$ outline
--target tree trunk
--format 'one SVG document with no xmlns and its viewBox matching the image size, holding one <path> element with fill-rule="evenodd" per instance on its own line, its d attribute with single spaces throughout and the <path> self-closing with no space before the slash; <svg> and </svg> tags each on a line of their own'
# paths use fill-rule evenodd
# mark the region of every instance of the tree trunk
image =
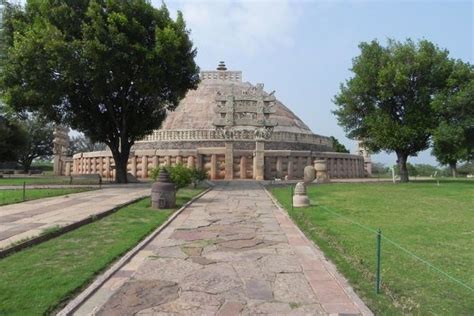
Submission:
<svg viewBox="0 0 474 316">
<path fill-rule="evenodd" d="M 27 174 L 30 170 L 32 164 L 32 160 L 34 159 L 24 158 L 26 159 L 21 159 L 19 162 L 21 165 L 23 169 L 23 172 Z"/>
<path fill-rule="evenodd" d="M 457 177 L 457 163 L 455 160 L 454 162 L 450 162 L 449 165 L 450 168 L 452 173 L 452 177 L 455 178 Z"/>
<path fill-rule="evenodd" d="M 409 182 L 409 176 L 407 166 L 407 160 L 408 156 L 406 154 L 400 153 L 397 152 L 397 162 L 399 166 L 400 174 L 400 182 L 404 183 Z"/>
<path fill-rule="evenodd" d="M 118 148 L 112 148 L 112 146 L 109 146 L 112 152 L 113 157 L 115 162 L 116 173 L 116 177 L 115 179 L 116 183 L 128 183 L 127 176 L 127 168 L 128 160 L 130 152 L 131 145 L 128 144 L 123 146 L 122 147 L 120 152 Z"/>
</svg>

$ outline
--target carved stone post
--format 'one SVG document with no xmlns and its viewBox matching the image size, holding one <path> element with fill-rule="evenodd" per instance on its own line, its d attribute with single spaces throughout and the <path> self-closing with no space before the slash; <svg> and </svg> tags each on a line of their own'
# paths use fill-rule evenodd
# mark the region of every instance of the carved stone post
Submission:
<svg viewBox="0 0 474 316">
<path fill-rule="evenodd" d="M 233 171 L 234 151 L 234 145 L 232 141 L 226 141 L 225 144 L 225 179 L 228 180 L 232 180 L 233 178 Z"/>
<path fill-rule="evenodd" d="M 280 155 L 278 158 L 277 156 L 276 167 L 276 177 L 280 179 L 282 179 L 283 175 L 283 165 L 282 158 Z"/>
<path fill-rule="evenodd" d="M 260 180 L 264 180 L 264 142 L 262 141 L 257 141 L 256 144 L 254 160 L 255 161 L 254 168 L 254 179 L 260 181 Z"/>
<path fill-rule="evenodd" d="M 54 174 L 58 176 L 62 174 L 63 165 L 63 158 L 67 155 L 67 151 L 69 144 L 69 135 L 68 137 L 69 128 L 63 126 L 57 125 L 53 133 L 54 137 L 53 143 L 54 145 L 53 151 L 54 155 L 54 164 L 53 166 Z"/>
<path fill-rule="evenodd" d="M 240 179 L 246 179 L 246 158 L 245 156 L 241 156 L 240 161 Z"/>
<path fill-rule="evenodd" d="M 141 165 L 141 169 L 142 173 L 141 175 L 143 179 L 146 179 L 148 176 L 148 157 L 145 155 L 142 156 Z"/>
<path fill-rule="evenodd" d="M 216 154 L 212 154 L 211 157 L 211 161 L 210 176 L 211 180 L 215 180 L 217 177 L 217 156 Z"/>
<path fill-rule="evenodd" d="M 288 171 L 287 176 L 288 180 L 294 179 L 293 178 L 294 174 L 293 169 L 293 159 L 292 157 L 288 157 Z"/>
</svg>

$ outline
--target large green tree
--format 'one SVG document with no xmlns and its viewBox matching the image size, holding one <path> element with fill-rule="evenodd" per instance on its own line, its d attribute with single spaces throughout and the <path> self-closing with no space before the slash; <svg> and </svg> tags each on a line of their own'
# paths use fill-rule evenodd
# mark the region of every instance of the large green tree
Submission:
<svg viewBox="0 0 474 316">
<path fill-rule="evenodd" d="M 196 52 L 190 39 L 181 12 L 174 21 L 165 6 L 157 10 L 146 0 L 85 0 L 81 1 L 29 0 L 20 14 L 6 15 L 14 20 L 8 22 L 14 30 L 6 35 L 10 43 L 0 77 L 0 84 L 4 91 L 3 96 L 7 103 L 16 109 L 38 111 L 52 120 L 66 124 L 82 132 L 93 141 L 108 144 L 115 161 L 117 182 L 126 182 L 127 162 L 132 144 L 160 126 L 168 110 L 173 110 L 189 88 L 195 88 L 199 80 L 199 70 L 194 61 Z"/>
<path fill-rule="evenodd" d="M 49 158 L 53 153 L 53 138 L 54 124 L 37 115 L 29 114 L 19 121 L 21 125 L 26 132 L 27 136 L 26 140 L 26 145 L 23 149 L 19 151 L 18 162 L 23 168 L 23 172 L 28 172 L 34 159 L 40 158 Z"/>
<path fill-rule="evenodd" d="M 423 40 L 416 43 L 408 39 L 405 43 L 389 40 L 387 46 L 382 46 L 376 40 L 369 43 L 364 42 L 359 45 L 361 52 L 353 61 L 352 71 L 355 75 L 340 86 L 340 92 L 333 98 L 337 108 L 334 112 L 338 119 L 339 123 L 345 130 L 349 138 L 360 139 L 369 150 L 376 153 L 381 151 L 396 152 L 402 182 L 408 182 L 407 159 L 428 148 L 432 130 L 437 126 L 437 118 L 432 107 L 433 96 L 444 88 L 452 67 L 452 63 L 446 50 L 442 50 L 429 41 Z"/>
<path fill-rule="evenodd" d="M 467 63 L 460 61 L 456 61 L 454 65 L 452 73 L 448 80 L 447 87 L 442 93 L 438 94 L 433 103 L 435 109 L 438 114 L 439 124 L 433 133 L 433 153 L 439 162 L 444 165 L 449 165 L 453 176 L 456 176 L 457 163 L 461 161 L 468 161 L 473 159 L 474 151 L 474 67 Z"/>
<path fill-rule="evenodd" d="M 348 153 L 350 152 L 343 144 L 338 141 L 338 139 L 333 136 L 331 136 L 330 139 L 331 139 L 333 148 L 335 152 Z"/>
</svg>

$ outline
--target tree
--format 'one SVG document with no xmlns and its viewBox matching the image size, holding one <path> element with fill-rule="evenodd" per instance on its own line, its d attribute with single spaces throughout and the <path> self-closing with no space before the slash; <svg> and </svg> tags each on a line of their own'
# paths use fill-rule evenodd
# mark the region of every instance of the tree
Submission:
<svg viewBox="0 0 474 316">
<path fill-rule="evenodd" d="M 78 135 L 71 138 L 68 150 L 68 155 L 71 156 L 77 153 L 83 152 L 100 151 L 104 150 L 108 147 L 104 144 L 102 143 L 93 142 L 87 137 L 83 135 Z"/>
<path fill-rule="evenodd" d="M 409 181 L 407 166 L 407 160 L 409 156 L 416 156 L 418 152 L 428 148 L 432 130 L 437 126 L 437 119 L 431 104 L 433 95 L 441 91 L 446 85 L 446 80 L 450 73 L 452 63 L 446 50 L 441 50 L 429 41 L 423 40 L 416 43 L 410 40 L 403 43 L 389 39 L 387 47 L 382 47 L 376 40 L 369 43 L 362 42 L 359 46 L 361 54 L 353 60 L 352 72 L 354 76 L 341 85 L 339 94 L 335 95 L 334 102 L 338 108 L 333 112 L 337 117 L 339 123 L 345 130 L 350 139 L 364 139 L 364 146 L 374 153 L 382 151 L 395 152 L 400 169 L 401 182 Z"/>
<path fill-rule="evenodd" d="M 26 132 L 19 123 L 15 121 L 0 113 L 0 163 L 7 162 L 15 162 L 18 157 L 20 152 L 26 147 L 27 143 L 27 136 Z"/>
<path fill-rule="evenodd" d="M 53 134 L 54 128 L 53 123 L 49 122 L 38 115 L 28 114 L 24 119 L 20 120 L 20 124 L 26 132 L 26 145 L 19 153 L 18 158 L 18 162 L 23 168 L 24 172 L 28 172 L 34 159 L 40 158 L 46 158 L 53 154 Z"/>
<path fill-rule="evenodd" d="M 125 1 L 117 0 L 73 1 L 29 0 L 19 17 L 11 18 L 14 32 L 8 34 L 12 39 L 0 76 L 0 83 L 6 102 L 16 109 L 39 111 L 50 119 L 67 125 L 83 133 L 93 141 L 105 143 L 111 150 L 116 166 L 116 180 L 120 183 L 127 182 L 126 169 L 130 150 L 134 143 L 160 126 L 168 111 L 173 111 L 188 90 L 196 87 L 199 80 L 199 70 L 194 61 L 196 53 L 180 11 L 175 21 L 170 18 L 168 10 L 164 5 L 159 9 L 154 8 L 148 1 L 142 0 Z"/>
<path fill-rule="evenodd" d="M 456 177 L 456 169 L 458 161 L 467 161 L 473 158 L 474 146 L 474 67 L 467 63 L 460 61 L 456 61 L 454 65 L 452 74 L 449 78 L 447 87 L 442 93 L 438 94 L 433 104 L 439 119 L 439 124 L 433 133 L 433 153 L 439 162 L 444 165 L 449 165 L 453 177 Z"/>
<path fill-rule="evenodd" d="M 334 148 L 335 152 L 347 153 L 351 152 L 342 144 L 333 136 L 332 136 L 330 137 L 333 145 L 333 150 Z"/>
</svg>

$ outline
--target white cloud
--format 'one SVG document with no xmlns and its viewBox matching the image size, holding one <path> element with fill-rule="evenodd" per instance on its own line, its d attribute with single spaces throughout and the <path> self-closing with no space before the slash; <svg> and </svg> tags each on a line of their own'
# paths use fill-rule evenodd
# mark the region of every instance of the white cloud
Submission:
<svg viewBox="0 0 474 316">
<path fill-rule="evenodd" d="M 211 51 L 225 55 L 231 52 L 244 54 L 250 57 L 261 50 L 268 52 L 283 47 L 290 47 L 294 46 L 293 35 L 296 30 L 296 25 L 303 12 L 296 3 L 286 0 L 262 1 L 251 1 L 247 0 L 239 1 L 186 1 L 179 0 L 166 2 L 172 14 L 178 9 L 183 12 L 187 25 L 191 30 L 191 36 L 200 51 Z"/>
</svg>

